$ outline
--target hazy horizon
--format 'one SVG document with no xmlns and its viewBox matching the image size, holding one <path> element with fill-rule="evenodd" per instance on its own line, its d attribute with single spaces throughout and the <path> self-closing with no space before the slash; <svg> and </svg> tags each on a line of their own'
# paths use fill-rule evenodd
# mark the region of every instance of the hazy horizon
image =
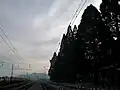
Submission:
<svg viewBox="0 0 120 90">
<path fill-rule="evenodd" d="M 66 32 L 67 27 L 80 2 L 80 0 L 31 0 L 0 0 L 0 24 L 7 35 L 20 54 L 24 59 L 24 63 L 30 63 L 31 65 L 32 70 L 31 71 L 23 70 L 19 70 L 17 69 L 24 68 L 28 68 L 29 66 L 28 64 L 22 64 L 15 56 L 12 52 L 6 45 L 2 39 L 0 37 L 0 50 L 1 48 L 0 55 L 0 62 L 4 61 L 5 62 L 6 62 L 3 67 L 1 65 L 0 70 L 0 76 L 6 75 L 5 76 L 12 74 L 11 73 L 11 64 L 15 64 L 15 67 L 14 74 L 23 74 L 27 72 L 33 73 L 31 72 L 45 73 L 49 67 L 50 66 L 49 61 L 51 58 L 54 52 L 58 49 L 61 38 L 63 33 Z M 84 8 L 81 12 L 74 24 L 75 24 L 79 25 L 81 16 L 84 10 L 88 5 L 92 4 L 98 8 L 99 10 L 99 6 L 102 1 L 103 0 L 89 0 Z M 46 66 L 46 69 L 43 67 Z"/>
</svg>

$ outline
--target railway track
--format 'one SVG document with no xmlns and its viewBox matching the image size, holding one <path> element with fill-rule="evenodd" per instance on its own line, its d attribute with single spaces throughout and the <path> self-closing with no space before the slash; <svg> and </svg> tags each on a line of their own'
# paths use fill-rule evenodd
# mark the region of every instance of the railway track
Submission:
<svg viewBox="0 0 120 90">
<path fill-rule="evenodd" d="M 28 87 L 29 89 L 30 85 L 31 87 L 34 82 L 32 81 L 23 81 L 19 83 L 14 83 L 16 82 L 12 83 L 9 83 L 9 85 L 7 81 L 7 83 L 3 82 L 0 83 L 1 84 L 0 89 L 1 90 L 27 90 Z"/>
<path fill-rule="evenodd" d="M 30 83 L 25 84 L 18 87 L 11 89 L 14 90 L 27 90 L 32 86 L 34 82 L 30 82 Z"/>
<path fill-rule="evenodd" d="M 91 85 L 88 85 L 84 83 L 84 85 L 82 85 L 82 87 L 79 85 L 74 85 L 76 84 L 72 85 L 68 84 L 67 86 L 67 84 L 57 83 L 51 82 L 47 81 L 49 82 L 45 81 L 41 80 L 42 81 L 25 81 L 18 83 L 13 83 L 13 84 L 0 87 L 0 90 L 94 90 L 95 88 L 96 87 L 91 87 Z M 98 90 L 109 90 L 107 89 L 99 89 L 101 88 L 97 89 Z"/>
</svg>

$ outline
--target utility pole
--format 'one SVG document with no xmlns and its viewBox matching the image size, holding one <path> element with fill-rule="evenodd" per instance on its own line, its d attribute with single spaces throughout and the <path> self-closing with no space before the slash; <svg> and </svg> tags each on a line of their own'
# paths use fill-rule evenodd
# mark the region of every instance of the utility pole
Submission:
<svg viewBox="0 0 120 90">
<path fill-rule="evenodd" d="M 13 77 L 13 73 L 14 65 L 13 63 L 12 66 L 11 77 Z"/>
<path fill-rule="evenodd" d="M 28 77 L 26 78 L 30 80 L 30 77 L 28 71 L 26 75 Z"/>
<path fill-rule="evenodd" d="M 45 69 L 44 73 L 46 77 L 46 66 L 44 66 L 44 71 Z"/>
<path fill-rule="evenodd" d="M 44 71 L 45 69 L 44 73 L 46 78 L 47 78 L 47 72 L 45 72 L 49 70 L 45 67 L 47 66 L 44 66 Z"/>
<path fill-rule="evenodd" d="M 12 64 L 11 71 L 10 83 L 12 81 L 13 75 L 14 64 Z"/>
<path fill-rule="evenodd" d="M 28 71 L 27 73 L 27 79 L 28 77 Z"/>
</svg>

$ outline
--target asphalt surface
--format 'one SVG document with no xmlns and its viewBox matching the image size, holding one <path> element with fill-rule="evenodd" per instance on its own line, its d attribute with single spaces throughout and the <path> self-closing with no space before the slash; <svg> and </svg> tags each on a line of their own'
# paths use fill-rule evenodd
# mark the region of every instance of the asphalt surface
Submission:
<svg viewBox="0 0 120 90">
<path fill-rule="evenodd" d="M 41 86 L 40 82 L 36 81 L 32 86 L 33 87 L 31 87 L 27 90 L 43 90 Z"/>
<path fill-rule="evenodd" d="M 74 89 L 70 87 L 67 87 L 63 85 L 53 83 L 44 81 L 39 80 L 41 81 L 37 81 L 27 90 L 84 90 L 82 89 L 75 89 L 74 87 Z"/>
<path fill-rule="evenodd" d="M 33 86 L 28 89 L 29 90 L 107 90 L 109 89 L 104 89 L 96 87 L 89 83 L 88 84 L 86 83 L 85 85 L 85 82 L 82 86 L 82 84 L 76 85 L 72 85 L 68 84 L 70 85 L 65 84 L 67 85 L 63 84 L 65 85 L 51 82 L 48 82 L 40 80 L 41 81 L 37 81 L 32 85 Z"/>
<path fill-rule="evenodd" d="M 84 84 L 81 83 L 77 84 L 63 83 L 57 83 L 49 81 L 41 80 L 37 80 L 39 81 L 33 81 L 20 83 L 9 85 L 0 87 L 0 90 L 110 90 L 106 88 L 107 89 L 99 88 L 101 87 L 96 87 L 91 83 L 82 83 Z"/>
<path fill-rule="evenodd" d="M 43 82 L 43 81 L 36 81 L 28 90 L 64 90 L 63 88 L 57 85 L 53 85 L 46 82 Z M 65 89 L 66 90 L 66 89 Z"/>
</svg>

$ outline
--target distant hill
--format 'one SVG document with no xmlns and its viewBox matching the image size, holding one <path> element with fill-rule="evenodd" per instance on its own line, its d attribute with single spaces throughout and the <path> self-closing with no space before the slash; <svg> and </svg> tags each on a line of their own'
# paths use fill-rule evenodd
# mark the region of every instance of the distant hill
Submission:
<svg viewBox="0 0 120 90">
<path fill-rule="evenodd" d="M 29 79 L 34 80 L 45 79 L 49 79 L 49 76 L 47 74 L 41 73 L 31 73 L 33 74 L 20 75 L 18 77 L 26 78 Z"/>
</svg>

